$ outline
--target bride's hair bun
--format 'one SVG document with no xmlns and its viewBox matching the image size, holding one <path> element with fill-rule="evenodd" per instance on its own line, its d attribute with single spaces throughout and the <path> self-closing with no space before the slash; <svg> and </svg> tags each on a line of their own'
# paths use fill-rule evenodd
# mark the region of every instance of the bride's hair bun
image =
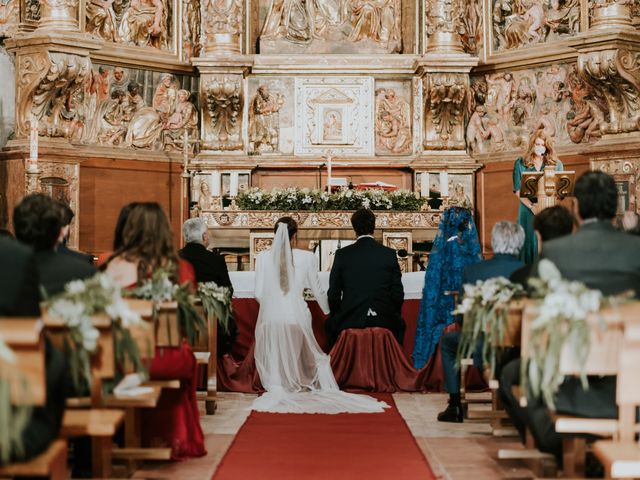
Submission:
<svg viewBox="0 0 640 480">
<path fill-rule="evenodd" d="M 289 240 L 298 232 L 298 227 L 297 223 L 293 218 L 289 216 L 285 216 L 278 219 L 274 227 L 274 233 L 276 232 L 280 223 L 287 225 Z"/>
</svg>

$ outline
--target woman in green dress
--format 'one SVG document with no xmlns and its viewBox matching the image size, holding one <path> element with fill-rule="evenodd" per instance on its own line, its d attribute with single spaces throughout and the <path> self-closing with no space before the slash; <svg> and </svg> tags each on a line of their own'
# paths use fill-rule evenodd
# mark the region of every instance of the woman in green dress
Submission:
<svg viewBox="0 0 640 480">
<path fill-rule="evenodd" d="M 521 185 L 521 176 L 523 172 L 542 172 L 547 165 L 554 165 L 557 171 L 563 170 L 562 162 L 556 157 L 551 138 L 547 135 L 543 129 L 539 129 L 531 134 L 527 151 L 524 157 L 518 157 L 515 162 L 513 172 L 513 190 L 520 202 L 518 217 L 518 222 L 523 228 L 526 234 L 525 241 L 520 257 L 527 264 L 533 263 L 538 256 L 538 244 L 533 225 L 533 216 L 541 211 L 536 198 L 520 198 L 519 193 Z"/>
</svg>

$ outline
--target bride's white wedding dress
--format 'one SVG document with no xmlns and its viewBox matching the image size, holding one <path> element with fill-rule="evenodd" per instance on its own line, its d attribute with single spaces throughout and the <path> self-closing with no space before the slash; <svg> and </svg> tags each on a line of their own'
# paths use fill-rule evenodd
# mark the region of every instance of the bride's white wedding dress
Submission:
<svg viewBox="0 0 640 480">
<path fill-rule="evenodd" d="M 340 391 L 330 366 L 330 357 L 322 352 L 313 334 L 311 314 L 303 297 L 303 292 L 306 287 L 311 289 L 322 310 L 328 314 L 329 309 L 326 293 L 322 288 L 318 278 L 316 257 L 311 252 L 291 249 L 286 224 L 279 224 L 272 248 L 260 254 L 256 261 L 256 274 L 255 297 L 260 305 L 255 335 L 255 362 L 265 393 L 254 401 L 252 408 L 259 411 L 283 413 L 322 413 L 326 414 L 380 412 L 388 405 L 369 396 L 353 394 Z"/>
</svg>

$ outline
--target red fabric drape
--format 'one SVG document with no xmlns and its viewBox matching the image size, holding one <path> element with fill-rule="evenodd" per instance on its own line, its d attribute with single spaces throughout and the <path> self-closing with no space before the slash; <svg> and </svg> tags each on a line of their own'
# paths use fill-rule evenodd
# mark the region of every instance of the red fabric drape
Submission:
<svg viewBox="0 0 640 480">
<path fill-rule="evenodd" d="M 412 368 L 411 355 L 414 343 L 420 300 L 405 300 L 402 309 L 402 314 L 407 326 L 402 347 L 398 344 L 390 333 L 384 329 L 350 330 L 355 332 L 352 338 L 341 335 L 331 352 L 331 364 L 338 383 L 342 388 L 387 392 L 402 391 L 443 391 L 443 373 L 439 348 L 428 364 L 419 371 Z M 239 330 L 239 337 L 230 354 L 218 359 L 218 390 L 231 391 L 248 393 L 261 392 L 262 388 L 255 366 L 253 355 L 255 327 L 260 306 L 254 298 L 233 299 L 234 316 Z M 312 316 L 312 328 L 320 346 L 327 354 L 327 344 L 324 326 L 327 317 L 323 314 L 316 301 L 308 303 Z M 486 387 L 478 371 L 470 368 L 467 378 L 467 388 L 478 389 Z M 375 355 L 366 348 L 356 348 L 356 344 L 375 347 Z M 374 336 L 369 330 L 385 330 L 382 334 Z M 371 366 L 375 366 L 375 372 L 371 372 Z"/>
</svg>

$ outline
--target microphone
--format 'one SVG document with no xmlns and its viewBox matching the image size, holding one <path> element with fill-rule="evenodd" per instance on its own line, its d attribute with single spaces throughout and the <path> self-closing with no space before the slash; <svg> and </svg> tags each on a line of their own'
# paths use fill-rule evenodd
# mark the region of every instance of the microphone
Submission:
<svg viewBox="0 0 640 480">
<path fill-rule="evenodd" d="M 400 249 L 396 251 L 398 252 L 397 253 L 398 257 L 402 258 L 406 258 L 408 255 L 408 251 L 405 249 Z"/>
</svg>

